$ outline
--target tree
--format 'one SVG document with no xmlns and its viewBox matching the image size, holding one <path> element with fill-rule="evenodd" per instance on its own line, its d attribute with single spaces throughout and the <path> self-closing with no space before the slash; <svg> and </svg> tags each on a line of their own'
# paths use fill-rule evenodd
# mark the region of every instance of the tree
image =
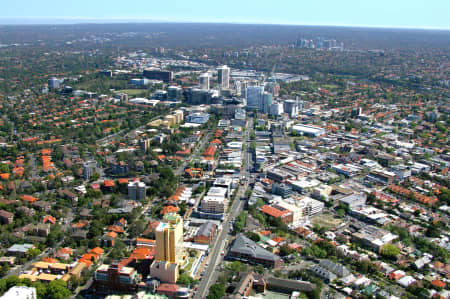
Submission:
<svg viewBox="0 0 450 299">
<path fill-rule="evenodd" d="M 32 258 L 38 256 L 41 252 L 41 250 L 37 248 L 31 248 L 33 249 L 29 249 L 27 252 L 27 255 Z"/>
<path fill-rule="evenodd" d="M 294 250 L 290 248 L 289 247 L 287 244 L 285 244 L 280 247 L 279 252 L 280 256 L 287 256 L 291 254 Z"/>
<path fill-rule="evenodd" d="M 244 234 L 250 239 L 256 242 L 259 242 L 261 240 L 260 235 L 254 232 L 248 232 Z"/>
<path fill-rule="evenodd" d="M 438 227 L 435 223 L 431 223 L 425 233 L 426 236 L 432 238 L 439 238 L 441 234 L 441 233 Z"/>
<path fill-rule="evenodd" d="M 265 268 L 261 265 L 256 265 L 254 269 L 257 273 L 262 274 L 265 272 Z"/>
<path fill-rule="evenodd" d="M 397 256 L 400 252 L 400 250 L 395 246 L 391 244 L 385 244 L 381 249 L 381 255 L 386 258 L 391 259 L 396 259 Z"/>
<path fill-rule="evenodd" d="M 194 283 L 194 279 L 191 278 L 188 274 L 184 273 L 182 273 L 181 275 L 180 273 L 178 280 L 177 279 L 177 284 L 186 285 L 193 285 Z"/>
<path fill-rule="evenodd" d="M 58 299 L 70 298 L 71 293 L 67 288 L 66 282 L 63 281 L 58 279 L 51 282 L 49 284 L 47 288 L 47 298 Z"/>
<path fill-rule="evenodd" d="M 220 299 L 224 297 L 225 293 L 225 285 L 220 283 L 217 283 L 211 286 L 207 299 Z"/>
</svg>

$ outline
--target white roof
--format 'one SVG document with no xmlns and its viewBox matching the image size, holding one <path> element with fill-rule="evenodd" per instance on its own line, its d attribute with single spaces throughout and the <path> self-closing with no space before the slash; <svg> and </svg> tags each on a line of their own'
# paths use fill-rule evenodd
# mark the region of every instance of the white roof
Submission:
<svg viewBox="0 0 450 299">
<path fill-rule="evenodd" d="M 207 196 L 212 197 L 225 197 L 227 193 L 227 188 L 219 187 L 213 187 L 211 188 L 210 188 L 207 194 Z"/>
<path fill-rule="evenodd" d="M 398 284 L 399 284 L 404 287 L 407 287 L 417 281 L 411 276 L 406 276 L 402 277 L 402 278 L 398 280 Z"/>
</svg>

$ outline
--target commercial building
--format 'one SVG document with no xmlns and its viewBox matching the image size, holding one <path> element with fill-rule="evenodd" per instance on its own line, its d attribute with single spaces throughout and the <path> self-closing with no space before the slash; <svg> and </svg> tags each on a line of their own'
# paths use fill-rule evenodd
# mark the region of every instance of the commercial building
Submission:
<svg viewBox="0 0 450 299">
<path fill-rule="evenodd" d="M 283 108 L 285 113 L 286 113 L 292 118 L 293 118 L 297 117 L 298 113 L 298 109 L 297 102 L 294 100 L 285 100 L 283 103 Z"/>
<path fill-rule="evenodd" d="M 232 259 L 249 263 L 254 264 L 259 264 L 267 267 L 278 268 L 283 264 L 282 259 L 278 256 L 267 250 L 263 248 L 255 242 L 248 238 L 243 234 L 239 234 L 236 238 L 229 252 L 228 256 Z"/>
<path fill-rule="evenodd" d="M 139 140 L 138 144 L 140 148 L 143 152 L 147 152 L 149 150 L 151 142 L 151 139 L 149 138 L 144 138 Z"/>
<path fill-rule="evenodd" d="M 296 223 L 300 221 L 304 220 L 305 217 L 310 217 L 315 215 L 321 213 L 324 207 L 324 203 L 320 201 L 313 199 L 309 197 L 304 197 L 299 199 L 281 200 L 276 201 L 273 205 L 274 207 L 285 210 L 293 212 L 293 223 Z"/>
<path fill-rule="evenodd" d="M 183 98 L 183 90 L 181 87 L 177 86 L 169 86 L 167 90 L 167 99 L 170 101 L 181 101 Z"/>
<path fill-rule="evenodd" d="M 262 100 L 264 93 L 264 86 L 249 86 L 247 89 L 246 93 L 247 97 L 246 96 L 247 105 L 247 109 L 250 110 L 255 110 L 253 109 L 259 110 Z"/>
<path fill-rule="evenodd" d="M 316 137 L 320 136 L 325 135 L 326 132 L 325 129 L 319 127 L 307 125 L 297 124 L 299 125 L 295 125 L 292 127 L 292 131 L 297 133 L 298 134 L 312 137 Z"/>
<path fill-rule="evenodd" d="M 399 237 L 398 236 L 388 231 L 372 226 L 368 225 L 352 235 L 352 239 L 357 242 L 361 245 L 371 249 L 376 252 L 380 252 L 382 247 L 387 244 L 391 244 L 395 240 Z"/>
<path fill-rule="evenodd" d="M 377 184 L 388 185 L 392 184 L 396 177 L 396 173 L 382 170 L 372 170 L 366 177 L 368 180 Z"/>
<path fill-rule="evenodd" d="M 229 194 L 229 189 L 221 187 L 211 187 L 206 196 L 204 196 L 201 202 L 201 210 L 204 212 L 214 214 L 223 214 L 225 211 L 225 207 L 226 199 Z"/>
<path fill-rule="evenodd" d="M 220 213 L 220 214 L 224 213 L 225 209 L 225 198 L 218 197 L 204 196 L 201 202 L 201 210 L 204 212 L 216 214 Z"/>
<path fill-rule="evenodd" d="M 261 207 L 261 212 L 265 214 L 270 217 L 277 218 L 281 219 L 285 224 L 289 224 L 293 222 L 293 212 L 284 208 L 276 206 L 277 207 L 266 205 L 265 205 Z"/>
<path fill-rule="evenodd" d="M 273 183 L 272 186 L 271 192 L 274 194 L 281 196 L 284 198 L 285 198 L 289 197 L 292 193 L 292 188 L 290 187 L 286 184 L 282 183 L 283 184 Z"/>
<path fill-rule="evenodd" d="M 210 75 L 207 73 L 203 73 L 199 78 L 200 84 L 200 88 L 205 90 L 209 90 L 210 88 Z"/>
<path fill-rule="evenodd" d="M 194 113 L 187 116 L 186 117 L 186 122 L 191 123 L 199 124 L 203 124 L 207 123 L 210 117 L 210 114 L 206 113 Z"/>
<path fill-rule="evenodd" d="M 129 267 L 123 266 L 120 262 L 116 261 L 110 265 L 104 264 L 99 267 L 96 271 L 94 275 L 94 281 L 93 286 L 97 293 L 109 293 L 112 291 L 129 292 L 133 293 L 137 291 L 138 285 L 140 281 L 140 276 L 136 269 Z"/>
<path fill-rule="evenodd" d="M 150 276 L 157 278 L 163 282 L 172 283 L 176 283 L 179 273 L 179 266 L 183 260 L 183 221 L 181 217 L 174 213 L 169 213 L 164 216 L 164 220 L 157 227 L 155 231 L 156 239 L 156 253 L 155 260 L 152 264 L 150 270 Z"/>
<path fill-rule="evenodd" d="M 283 104 L 278 102 L 273 102 L 270 107 L 269 114 L 273 116 L 279 116 L 283 114 L 284 112 Z"/>
<path fill-rule="evenodd" d="M 134 181 L 136 182 L 130 182 L 128 185 L 128 196 L 130 200 L 133 200 L 140 201 L 146 198 L 146 184 L 142 182 Z"/>
<path fill-rule="evenodd" d="M 218 75 L 218 82 L 220 89 L 229 89 L 230 72 L 230 68 L 228 66 L 224 65 L 217 69 Z"/>
<path fill-rule="evenodd" d="M 299 180 L 288 180 L 288 183 L 294 191 L 301 193 L 309 191 L 316 187 L 320 185 L 321 183 L 320 181 L 312 178 L 307 177 Z"/>
<path fill-rule="evenodd" d="M 265 92 L 264 92 L 260 103 L 259 104 L 259 111 L 266 114 L 270 112 L 270 110 L 272 103 L 273 97 L 271 93 Z"/>
<path fill-rule="evenodd" d="M 352 193 L 352 194 L 344 196 L 338 199 L 338 201 L 346 206 L 350 209 L 356 209 L 361 207 L 365 205 L 367 197 L 364 193 Z"/>
<path fill-rule="evenodd" d="M 59 79 L 55 77 L 53 77 L 48 80 L 48 84 L 50 89 L 59 89 L 64 80 Z"/>
<path fill-rule="evenodd" d="M 194 241 L 195 243 L 206 244 L 211 244 L 213 240 L 216 231 L 217 225 L 214 223 L 210 221 L 203 223 L 199 228 L 195 236 Z"/>
<path fill-rule="evenodd" d="M 170 71 L 165 71 L 153 69 L 143 70 L 143 76 L 148 79 L 155 80 L 160 80 L 166 83 L 168 83 L 172 81 L 173 77 L 173 73 Z"/>
</svg>

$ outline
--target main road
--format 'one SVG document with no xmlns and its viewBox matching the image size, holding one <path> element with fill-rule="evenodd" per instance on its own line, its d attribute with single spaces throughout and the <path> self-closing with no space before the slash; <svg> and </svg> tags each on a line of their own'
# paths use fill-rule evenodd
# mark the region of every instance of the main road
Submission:
<svg viewBox="0 0 450 299">
<path fill-rule="evenodd" d="M 241 176 L 245 176 L 245 183 L 239 187 L 228 216 L 223 223 L 222 228 L 216 238 L 209 256 L 209 264 L 202 279 L 199 284 L 197 292 L 194 297 L 194 299 L 201 299 L 206 298 L 210 287 L 216 281 L 218 272 L 217 271 L 217 267 L 223 260 L 221 253 L 227 249 L 226 247 L 231 241 L 233 237 L 231 233 L 232 222 L 244 208 L 245 200 L 242 200 L 248 187 L 249 181 L 249 170 L 251 166 L 251 157 L 247 143 L 250 133 L 248 129 L 253 127 L 253 120 L 251 117 L 247 124 L 247 129 L 245 133 L 245 139 L 243 143 L 245 145 L 245 149 L 243 152 L 243 171 L 241 172 Z"/>
</svg>

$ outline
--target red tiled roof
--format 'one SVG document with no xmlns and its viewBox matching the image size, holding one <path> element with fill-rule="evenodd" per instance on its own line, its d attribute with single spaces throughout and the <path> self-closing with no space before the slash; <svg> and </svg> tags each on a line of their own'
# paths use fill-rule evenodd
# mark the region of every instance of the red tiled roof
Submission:
<svg viewBox="0 0 450 299">
<path fill-rule="evenodd" d="M 268 215 L 276 218 L 281 217 L 286 214 L 290 212 L 286 210 L 282 211 L 275 208 L 271 206 L 265 205 L 262 208 L 262 212 Z"/>
<path fill-rule="evenodd" d="M 165 292 L 176 293 L 179 287 L 178 285 L 174 284 L 163 283 L 159 285 L 157 289 L 157 292 Z"/>
<path fill-rule="evenodd" d="M 28 195 L 22 195 L 21 198 L 22 200 L 32 203 L 39 200 L 38 199 L 38 198 Z"/>
<path fill-rule="evenodd" d="M 434 286 L 442 288 L 445 288 L 446 284 L 446 283 L 438 279 L 436 279 L 432 281 L 431 280 L 431 284 Z"/>
<path fill-rule="evenodd" d="M 104 182 L 104 186 L 107 187 L 114 187 L 115 183 L 114 185 L 114 181 L 110 180 L 105 180 Z"/>
<path fill-rule="evenodd" d="M 55 224 L 56 220 L 55 217 L 51 216 L 45 216 L 43 220 L 43 223 L 45 223 L 49 222 L 53 224 Z"/>
<path fill-rule="evenodd" d="M 93 253 L 97 255 L 102 255 L 104 252 L 105 251 L 101 248 L 99 247 L 95 247 L 97 248 L 92 248 L 94 249 L 90 250 L 90 253 Z"/>
<path fill-rule="evenodd" d="M 216 147 L 214 146 L 210 146 L 204 151 L 203 156 L 212 157 L 213 157 L 216 151 Z"/>
<path fill-rule="evenodd" d="M 129 179 L 125 178 L 120 178 L 119 180 L 118 178 L 118 183 L 121 184 L 128 184 L 129 183 Z"/>
</svg>

